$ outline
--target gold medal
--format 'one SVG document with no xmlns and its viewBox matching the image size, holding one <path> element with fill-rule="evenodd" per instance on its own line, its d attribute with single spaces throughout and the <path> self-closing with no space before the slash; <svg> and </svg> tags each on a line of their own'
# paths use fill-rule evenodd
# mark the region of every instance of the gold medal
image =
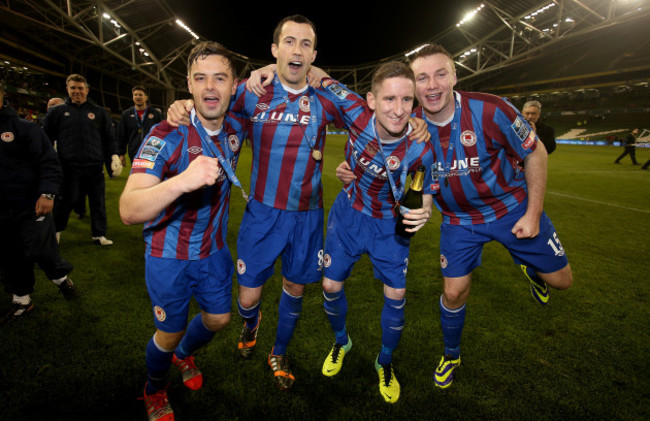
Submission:
<svg viewBox="0 0 650 421">
<path fill-rule="evenodd" d="M 322 159 L 322 153 L 318 150 L 314 149 L 312 152 L 312 154 L 313 158 L 317 161 L 321 161 Z"/>
</svg>

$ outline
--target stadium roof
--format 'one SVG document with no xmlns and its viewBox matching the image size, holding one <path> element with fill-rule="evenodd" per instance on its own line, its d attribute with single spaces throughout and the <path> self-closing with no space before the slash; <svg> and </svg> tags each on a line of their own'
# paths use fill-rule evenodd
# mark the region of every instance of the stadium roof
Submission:
<svg viewBox="0 0 650 421">
<path fill-rule="evenodd" d="M 19 63 L 33 70 L 64 76 L 73 68 L 91 69 L 130 85 L 138 83 L 175 92 L 185 90 L 185 60 L 190 49 L 198 41 L 206 38 L 179 19 L 166 0 L 0 0 L 0 44 L 4 45 L 0 59 L 19 58 Z M 421 44 L 436 42 L 446 47 L 456 59 L 459 81 L 475 83 L 503 69 L 541 57 L 551 60 L 558 45 L 571 45 L 608 28 L 623 27 L 631 22 L 643 21 L 650 28 L 650 10 L 647 0 L 567 0 L 549 1 L 527 0 L 493 0 L 477 4 L 476 9 L 462 21 L 443 30 L 431 38 L 421 40 Z M 419 45 L 413 45 L 402 52 L 376 61 L 345 66 L 332 66 L 319 62 L 330 73 L 359 92 L 366 92 L 371 72 L 382 62 L 393 59 L 402 59 Z M 268 59 L 250 58 L 238 53 L 241 74 L 246 75 L 252 69 L 267 63 Z M 648 49 L 647 38 L 639 37 L 640 44 Z"/>
</svg>

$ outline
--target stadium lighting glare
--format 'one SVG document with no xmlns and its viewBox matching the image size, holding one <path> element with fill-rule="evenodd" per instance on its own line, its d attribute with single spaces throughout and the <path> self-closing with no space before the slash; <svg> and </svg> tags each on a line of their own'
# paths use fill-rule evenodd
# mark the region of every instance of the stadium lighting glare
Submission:
<svg viewBox="0 0 650 421">
<path fill-rule="evenodd" d="M 429 45 L 430 44 L 424 44 L 410 51 L 405 54 L 405 57 L 409 57 L 409 56 L 414 54 L 421 50 L 423 48 Z"/>
<path fill-rule="evenodd" d="M 184 29 L 197 40 L 199 39 L 199 36 L 195 33 L 184 23 L 179 19 L 176 19 L 176 24 L 183 28 Z"/>
<path fill-rule="evenodd" d="M 529 20 L 545 12 L 550 9 L 556 5 L 555 3 L 550 3 L 546 5 L 528 15 L 527 14 L 524 18 L 525 20 Z"/>
<path fill-rule="evenodd" d="M 476 14 L 482 10 L 485 6 L 486 5 L 482 4 L 472 11 L 467 13 L 464 17 L 456 26 L 459 27 L 463 24 L 471 20 Z"/>
<path fill-rule="evenodd" d="M 103 18 L 107 19 L 111 19 L 111 16 L 107 13 L 105 12 L 102 14 Z"/>
<path fill-rule="evenodd" d="M 570 18 L 572 17 L 567 17 L 565 20 L 566 23 L 573 23 L 575 22 L 574 19 Z"/>
</svg>

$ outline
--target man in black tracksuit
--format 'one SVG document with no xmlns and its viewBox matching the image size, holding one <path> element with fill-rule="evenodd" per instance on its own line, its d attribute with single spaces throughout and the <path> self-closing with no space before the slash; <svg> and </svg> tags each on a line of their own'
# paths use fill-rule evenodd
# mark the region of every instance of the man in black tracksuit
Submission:
<svg viewBox="0 0 650 421">
<path fill-rule="evenodd" d="M 69 96 L 62 105 L 52 108 L 45 117 L 43 128 L 52 142 L 57 142 L 57 150 L 64 177 L 61 192 L 57 198 L 54 214 L 57 233 L 65 230 L 69 215 L 79 197 L 80 192 L 87 192 L 91 217 L 92 240 L 102 245 L 111 245 L 113 241 L 106 239 L 107 222 L 105 206 L 105 185 L 103 167 L 105 165 L 111 177 L 116 177 L 121 173 L 122 167 L 118 156 L 112 120 L 106 111 L 88 99 L 88 86 L 85 78 L 77 73 L 68 77 L 66 84 Z"/>
<path fill-rule="evenodd" d="M 614 164 L 619 164 L 622 158 L 629 154 L 632 161 L 633 165 L 640 165 L 636 160 L 636 148 L 635 141 L 636 143 L 636 138 L 639 132 L 639 128 L 635 128 L 628 135 L 625 139 L 625 144 L 623 153 L 615 160 Z"/>
<path fill-rule="evenodd" d="M 145 87 L 138 85 L 132 88 L 134 106 L 129 108 L 123 112 L 117 131 L 118 135 L 118 154 L 123 165 L 126 165 L 125 156 L 127 152 L 132 163 L 142 142 L 153 126 L 163 120 L 162 114 L 158 109 L 151 107 L 147 104 L 148 98 Z"/>
<path fill-rule="evenodd" d="M 67 300 L 77 297 L 77 291 L 71 280 L 67 276 L 72 270 L 72 265 L 61 258 L 56 240 L 53 218 L 51 213 L 56 195 L 63 177 L 56 153 L 46 135 L 38 125 L 19 118 L 18 114 L 10 107 L 4 103 L 4 87 L 0 86 L 0 204 L 0 275 L 6 291 L 13 295 L 13 305 L 9 312 L 0 319 L 0 325 L 28 314 L 34 309 L 29 295 L 35 290 L 34 263 L 38 264 L 48 277 L 57 285 Z"/>
</svg>

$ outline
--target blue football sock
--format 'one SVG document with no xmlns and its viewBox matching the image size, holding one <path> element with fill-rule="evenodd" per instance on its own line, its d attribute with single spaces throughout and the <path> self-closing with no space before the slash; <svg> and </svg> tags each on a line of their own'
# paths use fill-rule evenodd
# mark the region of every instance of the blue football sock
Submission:
<svg viewBox="0 0 650 421">
<path fill-rule="evenodd" d="M 335 334 L 335 341 L 342 345 L 346 345 L 348 342 L 348 335 L 346 327 L 346 319 L 348 308 L 347 299 L 343 288 L 339 291 L 330 293 L 323 292 L 324 298 L 324 305 L 325 311 L 331 326 Z"/>
<path fill-rule="evenodd" d="M 382 340 L 382 348 L 377 360 L 378 364 L 385 365 L 392 363 L 392 354 L 394 350 L 398 345 L 401 337 L 405 322 L 404 313 L 406 299 L 396 300 L 384 296 L 384 304 L 381 316 Z"/>
<path fill-rule="evenodd" d="M 183 337 L 179 345 L 175 351 L 177 358 L 184 359 L 192 355 L 201 347 L 208 343 L 214 337 L 215 333 L 206 328 L 202 320 L 201 313 L 199 313 L 191 320 Z"/>
<path fill-rule="evenodd" d="M 146 347 L 146 357 L 147 375 L 148 381 L 146 387 L 146 392 L 149 396 L 157 391 L 165 388 L 167 384 L 167 376 L 171 363 L 173 352 L 173 350 L 163 350 L 156 344 L 153 335 Z"/>
<path fill-rule="evenodd" d="M 246 325 L 250 330 L 254 330 L 257 327 L 259 319 L 261 301 L 259 301 L 254 305 L 248 308 L 243 307 L 239 301 L 237 301 L 238 307 L 238 311 L 240 315 L 244 318 Z"/>
<path fill-rule="evenodd" d="M 456 360 L 460 355 L 460 344 L 462 331 L 464 324 L 466 309 L 466 304 L 463 304 L 460 308 L 451 310 L 444 306 L 441 295 L 440 301 L 441 323 L 445 348 L 444 355 L 452 355 Z"/>
<path fill-rule="evenodd" d="M 290 295 L 284 288 L 281 296 L 278 310 L 279 314 L 278 324 L 277 328 L 276 339 L 273 350 L 273 354 L 278 355 L 285 355 L 286 353 L 287 347 L 291 339 L 299 318 L 302 306 L 303 298 L 302 296 L 296 297 Z"/>
</svg>

